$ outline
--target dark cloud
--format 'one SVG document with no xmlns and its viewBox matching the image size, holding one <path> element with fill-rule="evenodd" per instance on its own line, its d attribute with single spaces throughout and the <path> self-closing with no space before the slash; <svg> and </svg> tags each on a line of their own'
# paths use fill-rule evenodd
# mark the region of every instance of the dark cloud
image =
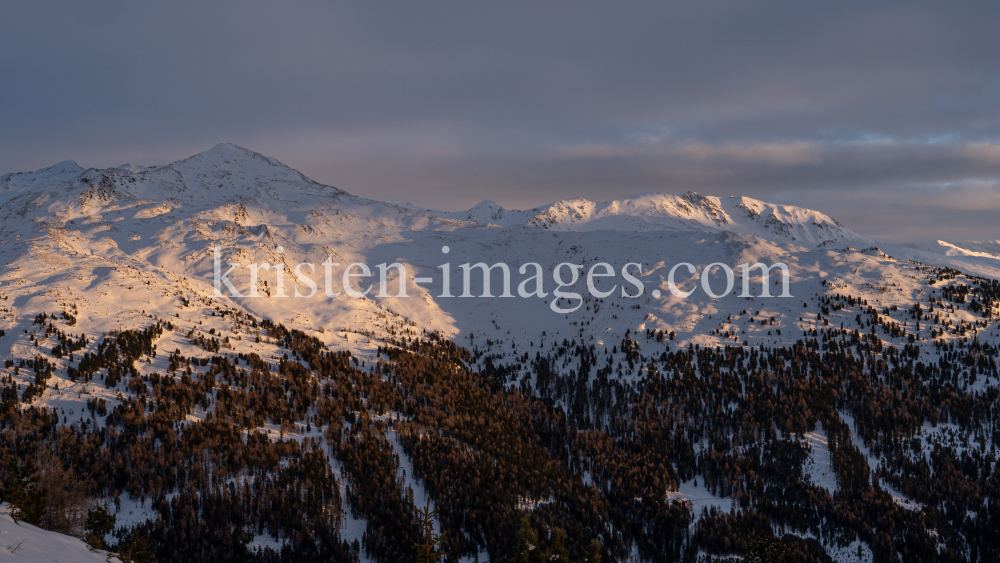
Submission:
<svg viewBox="0 0 1000 563">
<path fill-rule="evenodd" d="M 991 220 L 1000 167 L 1000 40 L 994 29 L 1000 13 L 997 3 L 627 2 L 415 3 L 237 2 L 5 3 L 0 9 L 0 172 L 33 169 L 71 157 L 88 166 L 167 162 L 227 140 L 276 157 L 316 179 L 366 196 L 455 209 L 489 197 L 509 206 L 530 206 L 565 197 L 608 199 L 645 191 L 695 190 L 722 195 L 741 194 L 819 208 L 864 233 L 893 241 L 1000 237 Z"/>
</svg>

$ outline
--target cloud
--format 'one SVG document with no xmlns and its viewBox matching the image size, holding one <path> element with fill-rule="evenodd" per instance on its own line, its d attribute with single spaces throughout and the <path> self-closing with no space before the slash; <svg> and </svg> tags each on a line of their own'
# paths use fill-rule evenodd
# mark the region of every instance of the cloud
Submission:
<svg viewBox="0 0 1000 563">
<path fill-rule="evenodd" d="M 1000 178 L 1000 38 L 993 28 L 1000 10 L 995 2 L 879 4 L 867 3 L 631 2 L 627 5 L 592 2 L 414 3 L 201 2 L 86 4 L 67 2 L 3 4 L 0 16 L 8 25 L 0 38 L 0 172 L 34 169 L 69 158 L 94 166 L 168 162 L 228 140 L 278 158 L 314 178 L 367 196 L 453 209 L 489 198 L 510 206 L 528 206 L 568 197 L 608 199 L 645 191 L 683 191 L 791 198 L 829 213 L 862 232 L 882 232 L 877 216 L 944 205 L 955 214 L 921 214 L 923 233 L 993 228 L 960 215 L 979 213 L 993 192 L 968 186 Z"/>
<path fill-rule="evenodd" d="M 982 162 L 1000 165 L 1000 143 L 984 142 L 974 142 L 963 147 L 963 153 L 971 160 L 977 162 Z"/>
<path fill-rule="evenodd" d="M 800 141 L 783 143 L 779 142 L 761 143 L 729 143 L 721 145 L 714 145 L 699 141 L 666 142 L 656 139 L 648 139 L 643 142 L 612 145 L 607 143 L 560 147 L 542 152 L 539 158 L 546 160 L 565 159 L 599 159 L 645 157 L 678 159 L 698 162 L 713 161 L 730 161 L 746 163 L 761 163 L 779 165 L 818 164 L 822 154 L 822 148 L 815 143 Z"/>
<path fill-rule="evenodd" d="M 790 165 L 815 165 L 820 163 L 822 159 L 822 150 L 814 143 L 798 141 L 787 143 L 752 143 L 730 144 L 714 146 L 699 142 L 695 143 L 685 143 L 678 147 L 682 156 L 698 160 L 732 160 L 743 163 L 756 163 L 785 166 Z"/>
</svg>

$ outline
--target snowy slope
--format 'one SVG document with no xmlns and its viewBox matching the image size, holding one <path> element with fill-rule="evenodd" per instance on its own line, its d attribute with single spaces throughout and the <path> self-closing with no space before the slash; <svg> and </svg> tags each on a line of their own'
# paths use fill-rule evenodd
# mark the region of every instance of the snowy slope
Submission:
<svg viewBox="0 0 1000 563">
<path fill-rule="evenodd" d="M 879 309 L 895 306 L 902 312 L 934 294 L 926 272 L 909 260 L 1000 278 L 1000 260 L 988 244 L 912 249 L 872 242 L 817 211 L 766 203 L 748 198 L 650 194 L 609 202 L 563 201 L 531 210 L 508 210 L 488 200 L 465 212 L 429 211 L 410 205 L 368 200 L 313 181 L 277 161 L 229 144 L 168 165 L 85 170 L 68 161 L 40 171 L 0 176 L 0 331 L 0 358 L 29 358 L 55 344 L 36 335 L 32 321 L 38 313 L 72 312 L 78 320 L 73 330 L 94 337 L 115 329 L 146 327 L 156 318 L 169 319 L 180 328 L 165 335 L 159 347 L 196 357 L 201 352 L 182 334 L 192 331 L 227 339 L 227 352 L 256 352 L 266 359 L 280 353 L 273 343 L 256 341 L 233 317 L 216 316 L 216 311 L 239 311 L 271 319 L 319 338 L 333 349 L 348 349 L 362 358 L 372 358 L 382 338 L 408 330 L 438 330 L 465 346 L 485 346 L 505 362 L 514 362 L 513 351 L 530 351 L 568 339 L 609 350 L 627 335 L 652 329 L 677 334 L 669 346 L 789 345 L 822 325 L 860 329 L 853 316 L 833 311 L 821 319 L 815 307 L 802 306 L 827 293 L 862 296 Z M 714 299 L 700 290 L 685 300 L 667 292 L 667 273 L 679 262 L 737 264 L 758 262 L 787 264 L 791 272 L 790 299 L 738 297 L 740 279 L 735 290 Z M 620 275 L 601 287 L 617 291 L 601 302 L 590 297 L 572 314 L 553 313 L 551 268 L 562 261 L 581 265 L 610 262 L 618 272 L 627 262 L 641 263 L 645 293 L 636 298 L 622 296 Z M 332 289 L 339 292 L 344 268 L 352 262 L 405 264 L 409 297 L 379 297 L 377 286 L 366 298 L 326 297 L 322 281 L 312 298 L 293 297 L 310 291 L 291 274 L 296 264 L 310 262 L 319 281 L 327 258 L 339 264 Z M 547 270 L 547 297 L 442 297 L 441 264 L 450 264 L 452 295 L 462 293 L 460 263 L 509 263 L 515 295 L 522 263 L 537 262 Z M 285 264 L 284 283 L 280 287 L 273 269 L 259 271 L 255 297 L 213 296 L 214 247 L 220 247 L 224 271 L 230 262 Z M 68 362 L 64 359 L 51 387 L 37 403 L 83 423 L 87 399 L 117 400 L 105 387 L 75 383 L 60 376 Z M 813 448 L 812 481 L 833 491 L 823 433 L 807 436 Z M 241 266 L 228 277 L 244 295 L 252 289 L 249 269 Z M 685 289 L 693 288 L 699 277 L 682 269 L 676 281 Z M 677 497 L 696 499 L 703 491 L 684 483 Z M 141 372 L 164 372 L 167 360 L 163 354 Z M 954 323 L 975 320 L 962 310 L 952 313 Z M 502 293 L 499 272 L 493 277 L 493 295 Z M 1000 334 L 983 331 L 981 340 L 997 342 Z M 399 285 L 390 274 L 389 293 L 394 296 Z M 714 274 L 712 287 L 721 288 L 725 280 Z M 432 277 L 431 283 L 415 284 L 414 277 Z M 571 290 L 586 293 L 583 278 Z"/>
<path fill-rule="evenodd" d="M 805 298 L 825 291 L 824 280 L 845 294 L 869 295 L 878 306 L 910 306 L 931 291 L 908 258 L 986 275 L 1000 274 L 983 256 L 947 255 L 886 245 L 878 246 L 819 212 L 738 198 L 653 194 L 603 204 L 577 200 L 526 211 L 509 211 L 488 201 L 465 213 L 445 213 L 363 199 L 312 181 L 277 161 L 225 143 L 195 156 L 164 166 L 82 170 L 68 162 L 34 173 L 3 176 L 13 195 L 0 209 L 0 290 L 8 300 L 0 313 L 0 330 L 22 332 L 36 314 L 78 306 L 81 330 L 93 334 L 120 327 L 145 326 L 150 314 L 198 321 L 217 307 L 242 310 L 304 330 L 321 331 L 327 344 L 347 345 L 343 330 L 384 335 L 408 319 L 429 330 L 439 330 L 460 340 L 479 334 L 527 344 L 543 340 L 542 333 L 574 336 L 596 344 L 617 341 L 628 330 L 654 329 L 677 332 L 678 344 L 791 343 L 815 322 L 796 299 L 756 299 L 754 306 L 733 293 L 714 299 L 700 291 L 683 300 L 667 292 L 666 277 L 673 264 L 784 262 L 791 270 L 791 295 Z M 450 263 L 452 294 L 461 294 L 461 263 L 509 263 L 512 271 L 511 292 L 516 292 L 519 265 L 534 261 L 548 268 L 546 292 L 554 290 L 550 269 L 564 261 L 590 266 L 605 260 L 618 270 L 628 262 L 642 263 L 645 292 L 638 300 L 620 296 L 622 277 L 607 283 L 617 291 L 598 309 L 589 302 L 570 316 L 551 312 L 549 298 L 442 298 L 442 264 Z M 325 296 L 322 280 L 326 257 L 338 263 L 332 289 L 340 292 L 342 270 L 351 262 L 405 264 L 408 298 L 377 297 L 378 286 L 364 299 Z M 214 246 L 221 248 L 222 264 L 285 263 L 284 285 L 279 290 L 274 270 L 259 271 L 256 297 L 213 297 Z M 777 321 L 765 330 L 742 319 L 736 339 L 712 333 L 736 329 L 731 317 L 751 306 Z M 291 272 L 299 262 L 312 262 L 318 290 L 310 299 L 293 296 L 310 292 Z M 250 268 L 240 267 L 228 276 L 243 295 L 250 293 Z M 0 355 L 12 354 L 28 343 L 9 338 L 0 341 Z M 695 287 L 699 276 L 681 269 L 677 281 L 682 288 Z M 494 272 L 493 295 L 501 294 L 499 272 Z M 430 284 L 413 284 L 417 276 L 434 278 Z M 398 292 L 391 270 L 389 295 Z M 586 293 L 584 275 L 574 289 Z M 712 282 L 720 289 L 724 281 L 716 274 Z"/>
<path fill-rule="evenodd" d="M 41 529 L 24 522 L 15 523 L 10 516 L 8 505 L 4 504 L 0 509 L 0 561 L 14 563 L 93 563 L 109 561 L 107 552 L 101 551 L 90 551 L 87 545 L 80 539 Z M 119 562 L 118 558 L 112 557 L 110 562 Z"/>
<path fill-rule="evenodd" d="M 720 198 L 689 192 L 682 195 L 655 193 L 645 194 L 626 199 L 606 202 L 594 202 L 583 199 L 568 200 L 525 211 L 508 210 L 488 199 L 466 212 L 433 212 L 437 215 L 506 227 L 527 226 L 557 231 L 585 231 L 604 230 L 627 231 L 673 231 L 730 232 L 754 235 L 763 238 L 816 246 L 846 241 L 864 245 L 873 242 L 848 229 L 833 219 L 819 212 L 795 207 L 771 204 L 745 197 Z"/>
<path fill-rule="evenodd" d="M 22 192 L 78 177 L 84 170 L 73 161 L 65 161 L 50 167 L 33 172 L 21 173 L 11 173 L 0 176 L 0 203 L 4 203 Z"/>
<path fill-rule="evenodd" d="M 955 244 L 940 240 L 920 247 L 920 251 L 948 257 L 954 257 L 966 262 L 977 264 L 985 267 L 1000 268 L 1000 241 L 966 241 L 954 243 Z"/>
</svg>

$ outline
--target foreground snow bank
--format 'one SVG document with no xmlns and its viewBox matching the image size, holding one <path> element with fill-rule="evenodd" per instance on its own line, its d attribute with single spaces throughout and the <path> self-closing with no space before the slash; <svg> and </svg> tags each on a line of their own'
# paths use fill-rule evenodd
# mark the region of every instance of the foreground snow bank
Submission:
<svg viewBox="0 0 1000 563">
<path fill-rule="evenodd" d="M 0 505 L 0 562 L 67 563 L 94 563 L 107 561 L 107 552 L 101 551 L 92 552 L 84 542 L 77 538 L 45 530 L 23 522 L 15 523 L 10 516 L 9 505 Z M 118 558 L 114 557 L 109 560 L 113 563 L 121 563 Z"/>
</svg>

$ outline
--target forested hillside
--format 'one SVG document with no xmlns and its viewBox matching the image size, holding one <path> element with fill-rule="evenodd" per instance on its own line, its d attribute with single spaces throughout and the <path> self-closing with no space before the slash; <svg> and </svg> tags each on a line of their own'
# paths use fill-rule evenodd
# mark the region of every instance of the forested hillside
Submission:
<svg viewBox="0 0 1000 563">
<path fill-rule="evenodd" d="M 997 462 L 1000 335 L 1000 272 L 992 258 L 876 244 L 816 211 L 740 198 L 658 194 L 600 203 L 574 199 L 527 211 L 506 210 L 489 201 L 466 212 L 439 212 L 363 199 L 315 182 L 274 160 L 228 144 L 162 167 L 85 170 L 69 163 L 0 180 L 0 492 L 14 519 L 80 538 L 127 561 L 264 561 L 453 562 L 713 561 L 789 552 L 800 562 L 1000 561 Z M 349 263 L 369 264 L 371 291 L 360 298 L 324 283 L 319 274 L 336 262 L 337 285 Z M 786 265 L 789 279 L 746 277 L 725 291 L 721 268 L 757 263 Z M 538 264 L 545 291 L 520 295 L 518 265 Z M 553 292 L 557 263 L 584 271 L 560 298 Z M 603 263 L 611 273 L 596 295 L 586 274 Z M 316 275 L 313 291 L 294 274 L 300 264 Z M 229 266 L 236 293 L 212 277 Z M 395 267 L 381 292 L 377 264 Z M 483 266 L 467 284 L 461 271 L 472 262 Z M 703 271 L 674 277 L 683 262 Z M 673 281 L 694 292 L 682 298 L 670 288 Z"/>
<path fill-rule="evenodd" d="M 676 561 L 742 555 L 757 538 L 777 536 L 804 562 L 861 555 L 879 561 L 991 561 L 998 558 L 1000 475 L 996 474 L 998 349 L 972 338 L 915 341 L 899 347 L 883 345 L 880 334 L 904 329 L 857 297 L 832 294 L 820 307 L 860 317 L 868 332 L 824 325 L 790 347 L 674 347 L 669 335 L 651 331 L 627 335 L 609 351 L 567 340 L 529 351 L 510 351 L 518 365 L 488 354 L 502 342 L 488 342 L 470 351 L 438 336 L 410 330 L 378 348 L 374 362 L 360 362 L 347 351 L 332 351 L 317 339 L 266 320 L 245 318 L 248 328 L 282 352 L 274 362 L 254 354 L 226 353 L 190 334 L 205 352 L 192 357 L 157 347 L 164 333 L 178 329 L 165 320 L 98 340 L 72 334 L 72 315 L 38 315 L 34 337 L 46 343 L 34 358 L 8 362 L 8 371 L 33 373 L 33 385 L 22 387 L 7 375 L 2 393 L 4 501 L 28 507 L 23 520 L 54 529 L 85 533 L 88 509 L 120 513 L 123 503 L 144 507 L 146 517 L 118 526 L 105 541 L 168 561 L 415 561 L 414 544 L 421 540 L 413 483 L 418 481 L 437 509 L 445 560 L 517 561 L 524 517 L 544 550 L 558 537 L 570 559 Z M 113 409 L 103 400 L 91 401 L 79 420 L 32 402 L 53 380 L 52 356 L 75 355 L 66 377 L 106 389 L 119 399 Z M 939 325 L 940 311 L 993 302 L 997 285 L 984 280 L 943 293 L 949 298 L 906 311 L 906 325 L 923 322 L 935 330 L 973 330 Z M 712 499 L 727 499 L 732 510 L 704 509 L 676 491 L 687 482 Z M 139 374 L 135 366 L 160 354 L 170 358 L 164 373 Z M 345 541 L 341 532 L 347 517 L 365 522 L 360 541 Z M 830 483 L 822 483 L 808 467 L 828 456 Z M 44 485 L 47 474 L 76 474 L 72 485 Z M 812 447 L 809 435 L 826 437 L 827 452 Z M 626 381 L 622 371 L 638 369 L 642 377 Z"/>
</svg>

